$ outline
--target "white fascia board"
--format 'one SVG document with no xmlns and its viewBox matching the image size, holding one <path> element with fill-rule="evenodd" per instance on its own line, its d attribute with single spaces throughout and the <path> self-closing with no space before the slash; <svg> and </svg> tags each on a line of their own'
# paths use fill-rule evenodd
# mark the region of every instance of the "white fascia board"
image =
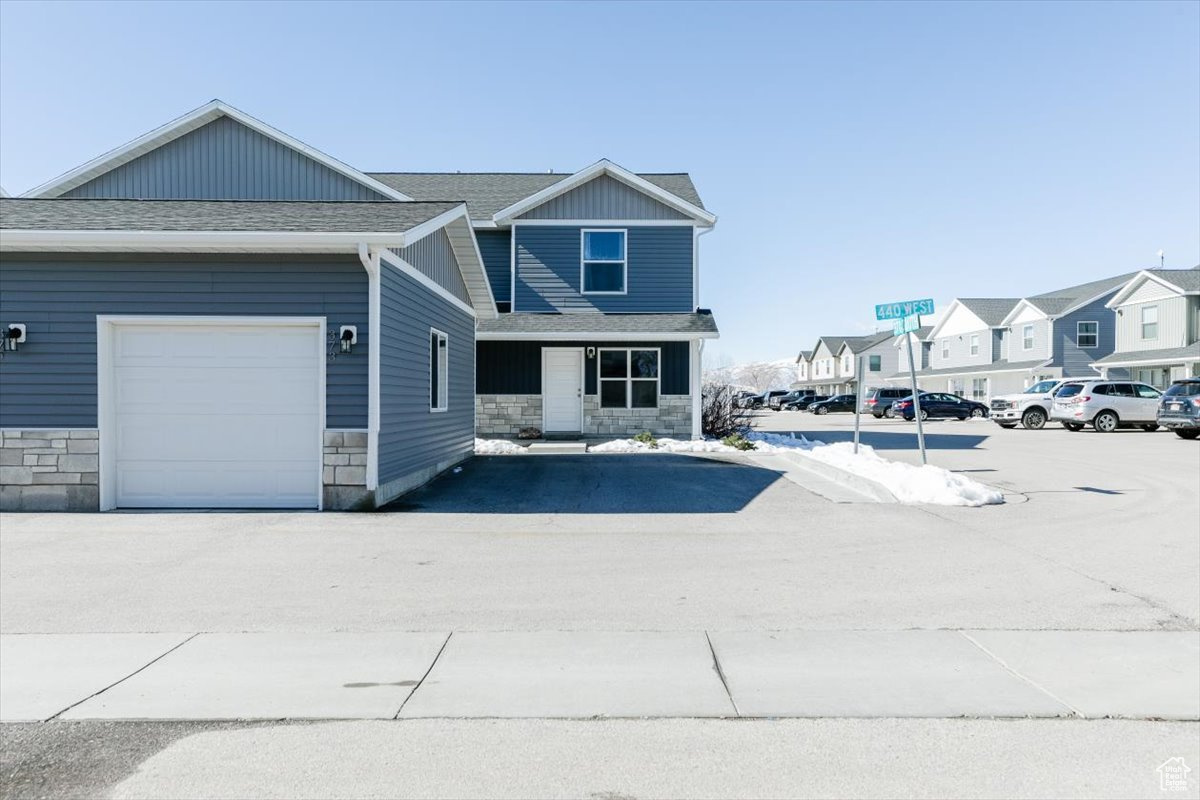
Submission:
<svg viewBox="0 0 1200 800">
<path fill-rule="evenodd" d="M 460 204 L 436 216 L 409 229 L 405 233 L 405 237 L 409 244 L 414 243 L 447 226 L 457 219 L 467 217 L 466 204 Z"/>
<path fill-rule="evenodd" d="M 1176 358 L 1170 358 L 1138 359 L 1134 357 L 1137 353 L 1129 353 L 1130 358 L 1118 361 L 1093 362 L 1088 365 L 1097 370 L 1104 368 L 1110 369 L 1116 367 L 1169 364 L 1186 364 L 1194 362 L 1200 362 L 1200 352 L 1195 356 L 1184 355 Z"/>
<path fill-rule="evenodd" d="M 10 251 L 33 250 L 127 250 L 202 249 L 206 250 L 237 249 L 278 251 L 309 250 L 320 252 L 358 252 L 358 243 L 366 241 L 378 247 L 406 247 L 406 234 L 395 232 L 287 232 L 265 231 L 151 231 L 0 230 L 0 250 Z"/>
<path fill-rule="evenodd" d="M 102 174 L 129 162 L 222 116 L 226 116 L 391 199 L 409 201 L 413 199 L 340 161 L 219 100 L 214 100 L 206 104 L 27 192 L 21 196 L 32 198 L 56 197 Z"/>
<path fill-rule="evenodd" d="M 1043 311 L 1028 299 L 1021 299 L 1001 322 L 998 327 L 1006 328 L 1011 326 L 1013 322 L 1025 308 L 1029 308 L 1039 314 L 1045 319 L 1053 319 L 1050 315 Z"/>
<path fill-rule="evenodd" d="M 476 310 L 470 305 L 454 295 L 406 261 L 389 250 L 380 250 L 378 253 L 381 263 L 402 273 L 420 284 L 425 288 L 473 318 L 477 317 Z"/>
<path fill-rule="evenodd" d="M 1143 270 L 1129 280 L 1105 306 L 1114 309 L 1120 305 L 1146 281 L 1150 279 L 1180 296 L 1200 294 L 1196 291 L 1188 291 L 1148 271 Z"/>
<path fill-rule="evenodd" d="M 687 341 L 699 339 L 719 339 L 719 333 L 671 333 L 637 332 L 608 333 L 598 332 L 552 332 L 502 333 L 477 331 L 476 340 L 491 340 L 495 341 L 506 340 L 518 341 L 537 340 L 570 341 Z"/>
<path fill-rule="evenodd" d="M 990 326 L 977 315 L 957 299 L 955 298 L 947 308 L 947 311 L 926 337 L 924 341 L 933 341 L 940 333 L 942 329 L 960 308 L 978 321 L 980 331 L 1000 327 L 1004 325 Z"/>
<path fill-rule="evenodd" d="M 693 204 L 686 201 L 606 159 L 601 160 L 494 214 L 493 220 L 501 224 L 511 221 L 515 217 L 603 174 L 607 174 L 668 206 L 709 226 L 716 224 L 716 216 Z"/>
</svg>

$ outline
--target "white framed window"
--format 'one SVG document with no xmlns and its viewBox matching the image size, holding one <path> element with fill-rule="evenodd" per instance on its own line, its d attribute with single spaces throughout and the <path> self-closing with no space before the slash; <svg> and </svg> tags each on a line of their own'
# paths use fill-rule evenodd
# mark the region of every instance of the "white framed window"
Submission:
<svg viewBox="0 0 1200 800">
<path fill-rule="evenodd" d="M 945 360 L 950 358 L 950 344 L 949 339 L 941 339 L 941 358 Z"/>
<path fill-rule="evenodd" d="M 1032 350 L 1034 347 L 1034 325 L 1024 325 L 1022 329 L 1022 350 Z"/>
<path fill-rule="evenodd" d="M 598 389 L 601 408 L 657 408 L 660 394 L 660 350 L 656 348 L 632 348 L 628 349 L 600 348 L 598 355 Z"/>
<path fill-rule="evenodd" d="M 627 294 L 627 231 L 623 229 L 581 229 L 581 294 Z"/>
<path fill-rule="evenodd" d="M 448 408 L 448 338 L 445 333 L 431 328 L 429 342 L 430 412 L 445 412 Z"/>
<path fill-rule="evenodd" d="M 971 394 L 972 399 L 979 402 L 983 402 L 986 400 L 988 391 L 988 378 L 973 378 Z"/>
<path fill-rule="evenodd" d="M 1094 321 L 1081 321 L 1077 323 L 1077 336 L 1076 343 L 1079 348 L 1096 348 L 1098 345 L 1098 322 Z"/>
<path fill-rule="evenodd" d="M 868 371 L 873 372 L 880 372 L 882 359 L 881 355 L 870 355 L 868 358 Z"/>
<path fill-rule="evenodd" d="M 848 373 L 852 370 L 853 364 L 853 355 L 843 355 L 842 360 L 842 369 L 843 373 Z"/>
<path fill-rule="evenodd" d="M 980 338 L 979 334 L 971 334 L 969 339 L 970 355 L 973 356 L 977 356 L 980 351 Z"/>
<path fill-rule="evenodd" d="M 1158 338 L 1158 307 L 1156 306 L 1146 306 L 1141 309 L 1141 338 L 1144 340 L 1152 340 Z"/>
</svg>

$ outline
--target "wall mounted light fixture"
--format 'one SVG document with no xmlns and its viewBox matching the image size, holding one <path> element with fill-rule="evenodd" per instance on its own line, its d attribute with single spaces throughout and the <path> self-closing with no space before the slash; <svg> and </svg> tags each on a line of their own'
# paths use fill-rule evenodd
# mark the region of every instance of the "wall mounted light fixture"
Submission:
<svg viewBox="0 0 1200 800">
<path fill-rule="evenodd" d="M 357 331 L 356 326 L 341 326 L 340 329 L 339 339 L 341 344 L 341 352 L 348 354 L 352 352 L 352 348 L 357 342 Z"/>
<path fill-rule="evenodd" d="M 18 350 L 20 345 L 26 341 L 26 324 L 14 323 L 6 326 L 4 331 L 3 342 L 3 350 L 13 352 Z"/>
<path fill-rule="evenodd" d="M 587 347 L 586 350 L 587 358 L 594 358 L 596 355 L 596 347 Z"/>
</svg>

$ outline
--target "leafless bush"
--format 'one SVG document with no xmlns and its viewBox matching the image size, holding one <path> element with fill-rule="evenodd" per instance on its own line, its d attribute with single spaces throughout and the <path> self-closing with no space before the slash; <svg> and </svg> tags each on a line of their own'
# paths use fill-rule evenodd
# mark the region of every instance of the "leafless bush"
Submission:
<svg viewBox="0 0 1200 800">
<path fill-rule="evenodd" d="M 704 435 L 720 439 L 736 434 L 748 432 L 751 426 L 751 415 L 747 409 L 736 407 L 734 403 L 735 389 L 727 383 L 709 382 L 702 387 L 701 428 Z"/>
</svg>

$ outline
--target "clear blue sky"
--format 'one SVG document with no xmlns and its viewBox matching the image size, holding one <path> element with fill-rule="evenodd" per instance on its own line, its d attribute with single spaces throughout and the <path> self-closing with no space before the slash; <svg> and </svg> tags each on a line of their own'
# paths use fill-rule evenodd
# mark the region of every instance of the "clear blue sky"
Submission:
<svg viewBox="0 0 1200 800">
<path fill-rule="evenodd" d="M 635 171 L 689 171 L 720 222 L 702 241 L 702 303 L 714 307 L 724 336 L 712 351 L 737 360 L 790 356 L 820 335 L 871 330 L 873 303 L 925 296 L 1020 296 L 1152 265 L 1161 247 L 1171 267 L 1189 267 L 1200 261 L 1200 3 L 1070 3 L 468 4 L 17 3 L 0 2 L 0 185 L 19 194 L 216 96 L 363 170 L 575 170 L 605 156 Z"/>
</svg>

